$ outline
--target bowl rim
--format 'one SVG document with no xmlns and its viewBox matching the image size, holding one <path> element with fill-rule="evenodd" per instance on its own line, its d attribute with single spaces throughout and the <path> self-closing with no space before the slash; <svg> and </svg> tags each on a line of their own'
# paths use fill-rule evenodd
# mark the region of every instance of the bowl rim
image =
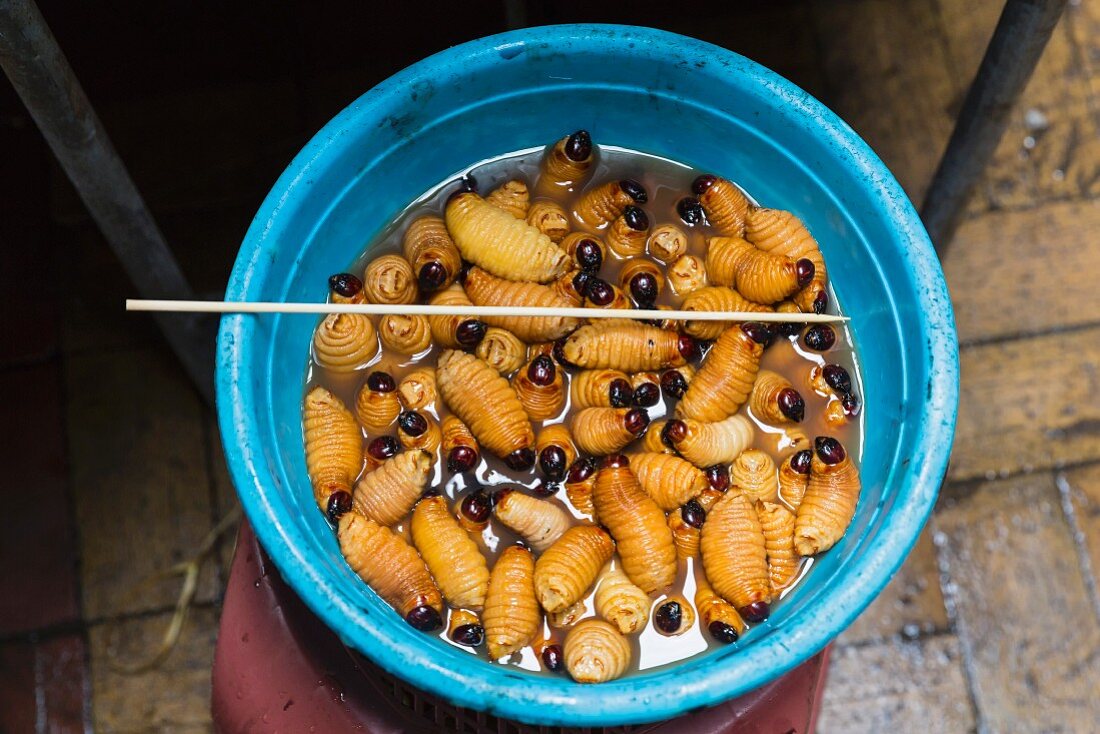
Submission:
<svg viewBox="0 0 1100 734">
<path fill-rule="evenodd" d="M 272 187 L 247 231 L 227 287 L 226 300 L 246 300 L 269 269 L 263 254 L 273 220 L 296 195 L 295 188 L 308 184 L 306 172 L 341 152 L 338 131 L 369 117 L 372 110 L 405 94 L 416 79 L 480 53 L 561 40 L 605 50 L 609 37 L 674 47 L 682 57 L 729 58 L 748 84 L 760 85 L 808 118 L 846 154 L 895 224 L 897 237 L 908 245 L 905 265 L 914 279 L 919 303 L 916 315 L 927 338 L 928 396 L 912 440 L 925 449 L 921 462 L 914 462 L 896 487 L 908 490 L 909 501 L 886 517 L 858 572 L 751 646 L 753 659 L 770 661 L 766 666 L 749 666 L 750 654 L 735 655 L 688 672 L 676 671 L 676 695 L 659 695 L 657 680 L 632 679 L 637 685 L 621 687 L 572 685 L 567 689 L 542 685 L 540 677 L 508 675 L 474 666 L 452 670 L 433 661 L 426 646 L 392 639 L 384 629 L 340 593 L 338 586 L 316 571 L 290 522 L 279 518 L 266 486 L 275 481 L 265 467 L 260 432 L 250 418 L 259 401 L 240 365 L 249 358 L 256 321 L 238 315 L 223 317 L 218 336 L 216 380 L 218 420 L 231 477 L 258 539 L 295 592 L 337 634 L 391 673 L 428 692 L 458 705 L 525 722 L 581 726 L 627 724 L 668 718 L 750 692 L 770 682 L 823 649 L 877 596 L 907 556 L 933 507 L 952 446 L 958 402 L 958 347 L 952 308 L 939 260 L 912 204 L 891 173 L 871 149 L 845 122 L 813 97 L 779 75 L 731 51 L 703 41 L 652 28 L 601 24 L 573 24 L 528 28 L 480 38 L 434 54 L 389 77 L 338 113 L 303 147 Z"/>
</svg>

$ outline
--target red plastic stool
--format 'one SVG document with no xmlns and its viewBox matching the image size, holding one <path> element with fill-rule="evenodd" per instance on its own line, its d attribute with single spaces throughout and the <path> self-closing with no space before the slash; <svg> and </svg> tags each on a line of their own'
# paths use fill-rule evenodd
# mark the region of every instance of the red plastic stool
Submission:
<svg viewBox="0 0 1100 734">
<path fill-rule="evenodd" d="M 781 734 L 813 732 L 828 664 L 828 649 L 767 686 L 731 701 L 664 722 L 602 729 L 530 726 L 455 706 L 406 684 L 344 646 L 333 632 L 315 617 L 284 582 L 259 545 L 247 521 L 241 527 L 221 618 L 213 671 L 212 713 L 217 733 L 270 732 L 338 734 L 350 733 L 445 732 L 508 734 L 583 732 L 615 734 Z"/>
</svg>

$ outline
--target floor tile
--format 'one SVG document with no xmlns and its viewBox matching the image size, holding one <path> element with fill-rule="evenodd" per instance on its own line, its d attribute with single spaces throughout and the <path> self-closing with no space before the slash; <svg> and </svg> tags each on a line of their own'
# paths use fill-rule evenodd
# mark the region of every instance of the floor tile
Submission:
<svg viewBox="0 0 1100 734">
<path fill-rule="evenodd" d="M 56 360 L 43 364 L 0 371 L 0 443 L 4 448 L 4 478 L 0 485 L 4 511 L 0 516 L 0 636 L 40 629 L 75 620 L 79 616 L 73 519 L 67 485 L 66 440 L 62 401 L 62 375 Z"/>
<path fill-rule="evenodd" d="M 840 645 L 883 639 L 898 636 L 913 637 L 947 630 L 948 622 L 944 601 L 940 588 L 938 565 L 930 530 L 926 528 L 898 573 L 878 597 L 840 638 Z"/>
<path fill-rule="evenodd" d="M 191 557 L 213 525 L 203 429 L 204 408 L 180 369 L 165 351 L 146 348 L 81 353 L 68 359 L 66 373 L 73 489 L 81 531 L 82 582 L 85 616 L 94 620 L 122 613 L 164 608 L 174 604 L 182 580 L 178 577 L 139 590 L 135 587 L 151 576 Z M 209 565 L 200 578 L 198 598 L 206 601 L 217 597 L 216 571 Z"/>
<path fill-rule="evenodd" d="M 1100 434 L 1095 430 L 1100 418 L 1100 375 L 1100 328 L 1091 328 L 963 349 L 961 355 L 961 394 L 956 436 L 948 477 L 953 480 L 988 478 L 1061 466 L 1068 462 L 1081 463 L 1100 458 Z"/>
<path fill-rule="evenodd" d="M 871 645 L 849 646 L 837 645 L 832 654 L 823 705 L 818 722 L 818 734 L 881 734 L 885 732 L 946 732 L 961 734 L 975 730 L 974 710 L 968 697 L 959 640 L 952 635 L 937 635 L 927 638 L 908 641 L 895 640 Z"/>
<path fill-rule="evenodd" d="M 152 734 L 162 732 L 188 734 L 211 731 L 210 714 L 210 675 L 217 629 L 217 611 L 208 608 L 192 610 L 184 625 L 179 643 L 162 664 L 148 671 L 131 674 L 116 671 L 111 661 L 127 664 L 145 660 L 155 652 L 171 619 L 170 612 L 122 622 L 115 629 L 109 624 L 99 624 L 90 629 L 93 724 L 97 732 L 124 732 L 128 734 Z"/>
<path fill-rule="evenodd" d="M 933 520 L 945 577 L 949 609 L 953 612 L 984 729 L 997 732 L 1075 732 L 1092 730 L 1100 719 L 1100 626 L 1081 569 L 1071 527 L 1066 521 L 1055 479 L 1048 471 L 1011 479 L 985 483 L 955 499 L 946 501 Z"/>
</svg>

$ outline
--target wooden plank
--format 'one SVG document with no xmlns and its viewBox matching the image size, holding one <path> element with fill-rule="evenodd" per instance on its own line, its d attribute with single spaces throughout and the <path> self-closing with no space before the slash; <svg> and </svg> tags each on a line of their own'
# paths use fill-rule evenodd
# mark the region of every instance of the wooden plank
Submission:
<svg viewBox="0 0 1100 734">
<path fill-rule="evenodd" d="M 824 68 L 830 92 L 825 100 L 871 145 L 893 171 L 913 201 L 920 202 L 955 121 L 948 109 L 955 92 L 946 61 L 943 31 L 934 4 L 916 2 L 884 3 L 873 0 L 858 0 L 854 2 L 815 3 L 812 10 L 823 51 Z"/>
<path fill-rule="evenodd" d="M 1092 731 L 1100 717 L 1100 625 L 1094 613 L 1074 545 L 1073 534 L 1064 514 L 1052 473 L 1044 472 L 982 484 L 966 496 L 945 502 L 933 521 L 945 576 L 948 605 L 952 609 L 984 731 L 1057 732 Z"/>
<path fill-rule="evenodd" d="M 1075 538 L 1081 546 L 1080 550 L 1092 582 L 1090 590 L 1095 609 L 1100 615 L 1100 590 L 1097 577 L 1100 572 L 1100 464 L 1095 464 L 1066 472 L 1057 476 L 1060 491 L 1063 493 L 1063 504 L 1068 500 L 1073 515 Z"/>
<path fill-rule="evenodd" d="M 1095 2 L 1078 2 L 1070 2 L 1066 10 L 1066 23 L 1072 43 L 1089 91 L 1089 100 L 1094 112 L 1100 112 L 1100 6 Z"/>
<path fill-rule="evenodd" d="M 211 527 L 210 481 L 207 472 L 200 400 L 180 369 L 164 350 L 144 348 L 82 353 L 66 360 L 66 381 L 72 489 L 78 518 L 84 617 L 90 620 L 174 606 L 183 579 L 176 577 L 139 589 L 135 587 L 145 579 L 191 557 Z M 212 601 L 218 594 L 214 565 L 207 565 L 200 577 L 198 599 Z"/>
<path fill-rule="evenodd" d="M 971 214 L 993 209 L 1013 209 L 1030 207 L 1039 202 L 1100 194 L 1100 130 L 1090 108 L 1087 81 L 1071 39 L 1067 19 L 1063 20 L 1055 30 L 1043 56 L 1012 114 L 1010 124 L 969 208 Z M 960 102 L 977 69 L 1002 7 L 1003 3 L 962 3 L 951 0 L 937 0 L 947 41 L 947 57 L 953 68 Z"/>
<path fill-rule="evenodd" d="M 893 579 L 880 595 L 839 639 L 841 646 L 901 636 L 909 638 L 948 630 L 948 620 L 939 581 L 938 565 L 930 530 L 926 529 L 920 536 L 909 557 Z"/>
<path fill-rule="evenodd" d="M 218 611 L 209 608 L 192 610 L 186 621 L 178 644 L 163 664 L 144 672 L 128 674 L 111 669 L 112 657 L 123 664 L 144 661 L 155 653 L 171 617 L 169 613 L 123 621 L 114 630 L 111 623 L 95 625 L 89 631 L 92 689 L 91 706 L 94 731 L 148 734 L 167 732 L 194 734 L 211 731 L 210 704 L 211 664 L 217 632 Z"/>
<path fill-rule="evenodd" d="M 953 635 L 939 635 L 928 638 L 906 641 L 898 640 L 856 647 L 837 645 L 832 654 L 828 679 L 817 729 L 820 734 L 844 734 L 923 731 L 938 732 L 964 732 L 974 730 L 975 716 L 969 700 L 958 639 Z"/>
<path fill-rule="evenodd" d="M 1100 327 L 963 349 L 961 356 L 962 379 L 956 439 L 948 475 L 949 480 L 981 479 L 1100 459 L 1100 339 Z M 1022 312 L 1031 306 L 1023 302 L 1016 307 Z"/>
<path fill-rule="evenodd" d="M 1046 331 L 1056 328 L 1100 323 L 1100 298 L 1096 297 L 1096 265 L 1100 260 L 1100 239 L 1089 234 L 1100 230 L 1100 200 L 1052 203 L 1025 211 L 987 213 L 963 222 L 943 265 L 955 308 L 960 341 L 974 341 Z"/>
</svg>

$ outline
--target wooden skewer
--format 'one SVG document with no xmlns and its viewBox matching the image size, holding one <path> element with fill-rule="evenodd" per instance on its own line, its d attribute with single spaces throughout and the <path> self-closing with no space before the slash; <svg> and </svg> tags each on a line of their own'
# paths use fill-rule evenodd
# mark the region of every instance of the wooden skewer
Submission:
<svg viewBox="0 0 1100 734">
<path fill-rule="evenodd" d="M 688 311 L 647 309 L 557 308 L 495 306 L 389 304 L 288 303 L 272 302 L 246 302 L 126 299 L 126 311 L 159 311 L 215 313 L 289 313 L 312 314 L 353 313 L 372 315 L 485 316 L 569 317 L 583 319 L 593 318 L 666 319 L 685 321 L 736 321 L 814 323 L 836 323 L 848 321 L 848 317 L 832 314 L 753 312 Z"/>
</svg>

